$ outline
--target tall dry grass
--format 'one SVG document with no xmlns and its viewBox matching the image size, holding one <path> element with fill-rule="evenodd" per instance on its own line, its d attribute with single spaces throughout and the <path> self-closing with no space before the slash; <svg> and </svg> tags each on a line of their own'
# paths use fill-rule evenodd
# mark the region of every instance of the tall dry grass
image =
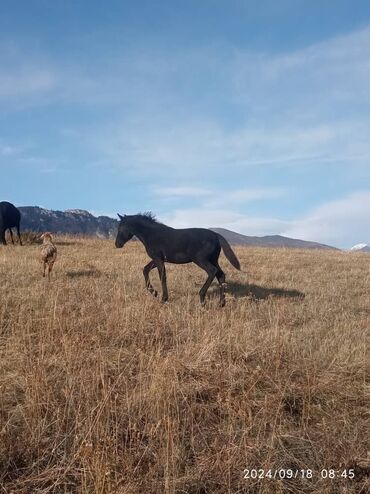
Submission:
<svg viewBox="0 0 370 494">
<path fill-rule="evenodd" d="M 369 408 L 366 393 L 366 337 L 370 324 L 370 255 L 335 252 L 237 248 L 245 274 L 236 271 L 222 259 L 230 286 L 225 309 L 218 308 L 216 298 L 204 309 L 199 306 L 197 293 L 206 276 L 197 266 L 168 266 L 170 304 L 162 305 L 145 292 L 142 271 L 147 256 L 139 243 L 128 243 L 123 250 L 115 250 L 111 241 L 69 238 L 58 246 L 59 257 L 50 284 L 42 276 L 37 259 L 38 245 L 0 247 L 0 493 L 40 493 L 197 494 L 220 493 L 365 493 L 369 485 L 366 458 L 369 447 Z M 276 480 L 243 478 L 243 469 L 312 469 L 313 479 Z M 355 468 L 355 479 L 320 479 L 320 470 L 331 467 L 336 469 Z M 152 271 L 152 279 L 158 288 L 157 273 Z"/>
</svg>

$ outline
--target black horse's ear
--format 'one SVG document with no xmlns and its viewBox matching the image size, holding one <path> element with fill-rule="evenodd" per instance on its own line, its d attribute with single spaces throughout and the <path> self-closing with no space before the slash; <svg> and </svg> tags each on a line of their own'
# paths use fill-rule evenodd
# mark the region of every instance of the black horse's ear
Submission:
<svg viewBox="0 0 370 494">
<path fill-rule="evenodd" d="M 125 218 L 118 213 L 117 214 L 120 220 L 124 220 L 122 219 Z"/>
</svg>

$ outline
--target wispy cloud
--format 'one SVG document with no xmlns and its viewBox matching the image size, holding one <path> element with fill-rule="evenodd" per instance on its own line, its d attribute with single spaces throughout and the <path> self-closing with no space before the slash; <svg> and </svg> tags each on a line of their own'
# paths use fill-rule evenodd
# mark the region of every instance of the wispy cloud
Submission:
<svg viewBox="0 0 370 494">
<path fill-rule="evenodd" d="M 124 110 L 125 118 L 89 127 L 75 128 L 76 136 L 85 138 L 86 145 L 95 147 L 101 162 L 148 175 L 171 172 L 199 174 L 210 168 L 222 171 L 222 167 L 291 166 L 304 166 L 311 163 L 347 162 L 360 167 L 370 155 L 370 144 L 367 136 L 370 119 L 363 110 L 370 102 L 368 87 L 370 83 L 370 26 L 360 31 L 315 44 L 307 48 L 287 54 L 253 53 L 227 45 L 217 50 L 211 46 L 180 52 L 178 48 L 168 49 L 165 54 L 148 51 L 137 53 L 133 50 L 120 57 L 97 59 L 94 66 L 79 65 L 69 61 L 59 61 L 58 66 L 42 56 L 29 57 L 26 50 L 17 52 L 0 71 L 0 97 L 46 93 L 52 101 L 71 101 L 81 104 L 109 104 Z M 233 123 L 213 115 L 215 108 L 227 108 L 231 106 L 236 115 Z"/>
<path fill-rule="evenodd" d="M 5 71 L 0 71 L 0 98 L 7 98 L 17 96 L 25 96 L 36 93 L 42 93 L 46 91 L 50 91 L 55 85 L 56 80 L 52 73 L 42 68 L 28 67 L 23 67 L 22 69 L 13 71 L 10 73 L 5 73 Z"/>
<path fill-rule="evenodd" d="M 2 144 L 0 141 L 0 156 L 8 157 L 13 156 L 19 153 L 20 152 L 19 148 L 17 148 L 13 146 L 5 144 Z"/>
<path fill-rule="evenodd" d="M 135 124 L 127 123 L 99 134 L 93 141 L 98 144 L 98 151 L 106 160 L 126 169 L 132 173 L 151 176 L 157 174 L 166 175 L 175 173 L 179 177 L 202 177 L 208 175 L 210 168 L 213 173 L 228 174 L 232 168 L 234 175 L 246 168 L 261 167 L 271 167 L 324 166 L 329 163 L 346 164 L 356 167 L 366 167 L 370 156 L 370 143 L 367 136 L 368 121 L 363 117 L 356 121 L 322 123 L 315 125 L 294 125 L 282 123 L 275 126 L 258 124 L 229 131 L 213 122 L 184 122 L 179 126 L 155 122 L 146 121 Z M 92 138 L 86 137 L 90 143 Z"/>
<path fill-rule="evenodd" d="M 5 43 L 0 43 L 0 56 L 1 60 L 0 73 L 0 99 L 3 105 L 9 103 L 14 104 L 15 101 L 31 97 L 38 94 L 43 94 L 51 91 L 57 86 L 58 78 L 55 70 L 50 63 L 41 57 L 31 54 L 28 49 L 18 49 L 12 42 L 11 46 Z"/>
<path fill-rule="evenodd" d="M 174 197 L 203 197 L 208 195 L 212 192 L 208 189 L 200 187 L 188 186 L 183 186 L 161 187 L 157 186 L 152 189 L 155 195 L 159 196 L 163 198 Z"/>
<path fill-rule="evenodd" d="M 363 167 L 370 156 L 370 144 L 367 136 L 370 120 L 363 107 L 370 103 L 368 88 L 370 84 L 370 53 L 367 49 L 370 43 L 370 27 L 358 32 L 316 44 L 296 52 L 282 55 L 255 54 L 226 47 L 217 58 L 211 48 L 192 54 L 187 53 L 185 70 L 204 80 L 215 80 L 207 98 L 208 106 L 204 108 L 202 91 L 193 93 L 194 80 L 189 80 L 189 92 L 175 87 L 184 87 L 176 83 L 184 74 L 183 57 L 178 53 L 167 54 L 171 61 L 163 64 L 160 58 L 147 64 L 141 60 L 149 79 L 152 70 L 156 85 L 140 86 L 143 96 L 137 93 L 138 107 L 135 115 L 102 129 L 97 129 L 95 139 L 100 153 L 120 167 L 129 167 L 137 173 L 151 174 L 168 172 L 201 174 L 204 169 L 242 168 L 260 166 L 306 166 L 336 162 Z M 228 107 L 232 105 L 236 115 L 233 123 L 212 116 L 212 105 Z M 184 103 L 190 98 L 200 103 L 191 105 L 192 114 L 184 110 Z M 153 111 L 153 101 L 157 101 L 159 112 Z M 128 65 L 125 72 L 135 70 Z"/>
<path fill-rule="evenodd" d="M 289 227 L 291 222 L 274 218 L 258 217 L 250 217 L 232 210 L 222 209 L 216 209 L 208 210 L 204 207 L 199 208 L 178 209 L 173 212 L 166 215 L 162 215 L 161 219 L 171 225 L 178 228 L 195 227 L 202 227 L 206 228 L 213 227 L 221 227 L 225 228 L 249 235 L 263 235 L 276 234 Z"/>
<path fill-rule="evenodd" d="M 278 199 L 286 195 L 288 191 L 286 188 L 278 187 L 270 187 L 260 188 L 248 188 L 236 189 L 229 191 L 223 195 L 223 201 L 226 201 L 228 203 L 241 204 L 250 202 L 266 200 L 266 201 Z"/>
<path fill-rule="evenodd" d="M 361 241 L 370 243 L 369 227 L 370 223 L 370 189 L 352 193 L 345 197 L 325 203 L 318 207 L 314 208 L 304 216 L 295 218 L 291 220 L 284 220 L 277 218 L 249 216 L 229 208 L 219 209 L 209 208 L 205 205 L 197 208 L 191 208 L 177 209 L 171 213 L 163 215 L 163 219 L 173 226 L 183 228 L 192 226 L 203 227 L 223 227 L 243 234 L 260 236 L 264 235 L 277 234 L 299 239 L 316 241 L 344 248 L 349 247 Z"/>
<path fill-rule="evenodd" d="M 294 52 L 276 55 L 250 53 L 238 50 L 233 62 L 236 66 L 232 73 L 236 98 L 241 102 L 253 105 L 255 101 L 260 109 L 270 111 L 278 108 L 286 114 L 291 111 L 302 110 L 301 121 L 313 118 L 318 114 L 328 116 L 349 115 L 350 105 L 359 103 L 368 104 L 370 100 L 368 89 L 370 74 L 370 54 L 367 48 L 370 41 L 370 27 L 325 40 Z M 341 102 L 339 107 L 333 109 L 333 104 Z M 358 109 L 352 106 L 352 114 Z M 271 114 L 272 118 L 280 117 L 276 114 Z M 279 93 L 279 98 L 274 97 Z"/>
<path fill-rule="evenodd" d="M 370 242 L 370 234 L 369 230 L 370 220 L 370 190 L 354 192 L 343 198 L 328 202 L 314 209 L 302 218 L 298 219 L 288 228 L 283 231 L 285 235 L 308 240 L 312 239 L 326 243 L 345 247 L 349 247 L 361 241 Z"/>
<path fill-rule="evenodd" d="M 205 204 L 208 205 L 213 204 L 212 196 L 216 196 L 215 202 L 219 203 L 219 198 L 221 195 L 223 204 L 240 204 L 257 201 L 266 200 L 272 200 L 280 198 L 286 195 L 288 191 L 287 189 L 280 187 L 264 187 L 234 189 L 225 191 L 225 187 L 212 188 L 208 188 L 193 186 L 169 186 L 165 187 L 157 186 L 152 188 L 153 193 L 160 198 L 164 199 L 171 198 L 201 198 L 206 201 Z"/>
</svg>

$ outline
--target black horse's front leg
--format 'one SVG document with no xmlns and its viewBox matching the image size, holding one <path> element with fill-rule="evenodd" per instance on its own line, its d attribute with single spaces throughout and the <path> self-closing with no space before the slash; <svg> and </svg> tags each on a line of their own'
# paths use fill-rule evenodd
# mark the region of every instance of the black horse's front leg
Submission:
<svg viewBox="0 0 370 494">
<path fill-rule="evenodd" d="M 143 269 L 143 271 L 145 282 L 146 287 L 149 292 L 155 297 L 157 296 L 157 292 L 153 287 L 150 282 L 149 274 L 152 269 L 156 266 L 156 264 L 152 259 Z"/>
</svg>

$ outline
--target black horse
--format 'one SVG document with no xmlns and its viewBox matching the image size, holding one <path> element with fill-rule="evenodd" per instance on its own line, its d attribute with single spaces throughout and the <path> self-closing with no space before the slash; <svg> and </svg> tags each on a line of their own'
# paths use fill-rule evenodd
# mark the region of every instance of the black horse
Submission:
<svg viewBox="0 0 370 494">
<path fill-rule="evenodd" d="M 240 270 L 240 264 L 235 254 L 224 237 L 210 230 L 199 228 L 175 229 L 158 222 L 151 213 L 145 213 L 130 216 L 118 214 L 120 221 L 115 244 L 116 248 L 122 248 L 126 242 L 135 236 L 143 243 L 148 254 L 152 259 L 143 269 L 146 287 L 152 295 L 157 296 L 157 292 L 150 283 L 149 272 L 157 266 L 162 287 L 162 302 L 168 301 L 168 295 L 166 277 L 165 262 L 180 264 L 193 262 L 206 271 L 209 276 L 199 292 L 201 304 L 204 304 L 206 293 L 215 276 L 220 284 L 220 305 L 225 306 L 225 275 L 218 263 L 221 247 L 229 261 L 236 269 Z"/>
<path fill-rule="evenodd" d="M 22 245 L 20 233 L 20 224 L 21 214 L 19 210 L 12 204 L 8 202 L 4 201 L 0 203 L 0 240 L 5 246 L 6 244 L 5 233 L 8 228 L 11 236 L 12 243 L 14 244 L 12 229 L 14 227 L 16 227 L 20 245 Z"/>
</svg>

